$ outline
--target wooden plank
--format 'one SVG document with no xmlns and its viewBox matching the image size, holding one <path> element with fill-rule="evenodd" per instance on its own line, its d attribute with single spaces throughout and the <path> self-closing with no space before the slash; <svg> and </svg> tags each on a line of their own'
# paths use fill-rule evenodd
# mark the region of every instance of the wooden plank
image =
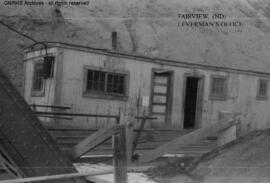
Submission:
<svg viewBox="0 0 270 183">
<path fill-rule="evenodd" d="M 168 82 L 168 77 L 166 75 L 164 76 L 157 75 L 159 74 L 155 72 L 155 75 L 154 82 L 157 83 L 167 84 Z"/>
<path fill-rule="evenodd" d="M 114 177 L 115 183 L 127 183 L 127 163 L 126 144 L 126 138 L 125 140 L 126 134 L 126 130 L 125 126 L 120 126 L 119 133 L 114 135 L 113 136 L 113 155 L 114 161 L 113 159 L 114 165 L 114 170 L 115 168 Z"/>
<path fill-rule="evenodd" d="M 56 128 L 48 126 L 48 128 L 47 126 L 48 131 L 61 131 L 59 132 L 64 131 L 69 131 L 82 132 L 80 131 L 86 132 L 84 131 L 89 132 L 94 132 L 100 130 L 98 129 L 86 129 L 73 127 L 65 128 Z"/>
<path fill-rule="evenodd" d="M 147 119 L 143 118 L 140 124 L 139 130 L 133 143 L 132 154 L 133 155 L 136 149 L 137 145 L 137 144 L 139 141 L 139 139 L 140 137 L 145 124 L 146 120 Z"/>
<path fill-rule="evenodd" d="M 63 140 L 70 139 L 83 139 L 87 137 L 88 136 L 90 135 L 78 135 L 74 136 L 62 135 L 58 135 L 60 136 L 56 136 L 54 137 L 61 140 L 65 139 Z"/>
<path fill-rule="evenodd" d="M 165 83 L 154 82 L 154 85 L 157 86 L 163 86 L 167 87 L 168 85 L 169 84 Z"/>
<path fill-rule="evenodd" d="M 154 93 L 160 93 L 167 94 L 167 87 L 163 86 L 158 86 L 154 85 Z"/>
<path fill-rule="evenodd" d="M 154 102 L 161 103 L 167 103 L 167 97 L 165 96 L 161 96 L 155 95 L 154 94 L 152 103 L 156 103 Z"/>
<path fill-rule="evenodd" d="M 155 102 L 153 102 L 152 105 L 165 105 L 166 107 L 167 103 Z"/>
<path fill-rule="evenodd" d="M 166 113 L 167 108 L 166 110 L 166 104 L 165 106 L 163 105 L 153 105 L 152 108 L 153 108 L 152 111 L 154 113 Z"/>
<path fill-rule="evenodd" d="M 3 171 L 7 173 L 13 178 L 17 178 L 21 177 L 22 173 L 17 167 L 18 167 L 12 160 L 2 147 L 0 145 L 0 166 Z M 1 173 L 3 173 L 2 170 Z"/>
<path fill-rule="evenodd" d="M 95 176 L 109 174 L 113 173 L 113 170 L 105 170 L 107 171 L 101 170 L 103 171 L 99 171 L 92 173 L 94 172 L 88 173 L 78 173 L 60 174 L 56 175 L 42 176 L 37 177 L 23 178 L 13 179 L 0 181 L 0 183 L 21 183 L 30 182 L 45 181 L 61 179 L 69 179 L 78 177 Z"/>
<path fill-rule="evenodd" d="M 134 127 L 132 123 L 129 123 L 126 127 L 126 148 L 127 164 L 130 165 L 131 165 L 132 161 L 132 157 L 133 153 L 132 154 L 133 147 L 133 143 L 134 139 L 133 141 L 134 135 Z"/>
<path fill-rule="evenodd" d="M 73 147 L 70 152 L 70 155 L 72 159 L 76 159 L 78 158 L 89 151 L 90 150 L 94 148 L 110 138 L 111 138 L 112 135 L 118 132 L 120 126 L 116 125 L 108 128 L 101 129 L 95 133 L 91 135 L 83 140 L 78 144 Z"/>
<path fill-rule="evenodd" d="M 173 140 L 158 147 L 157 149 L 149 151 L 143 154 L 142 155 L 139 160 L 140 163 L 143 163 L 151 161 L 159 157 L 168 152 L 176 151 L 178 149 L 186 145 L 198 142 L 198 141 L 203 139 L 210 135 L 212 135 L 223 129 L 224 129 L 234 124 L 233 118 L 228 120 L 228 119 L 217 123 L 197 130 L 180 137 L 176 138 Z"/>
<path fill-rule="evenodd" d="M 232 141 L 236 140 L 237 136 L 237 125 L 237 124 L 230 127 L 225 129 L 220 133 L 219 132 L 217 142 L 218 146 L 222 146 Z M 219 120 L 221 120 L 225 118 L 231 117 L 235 118 L 235 114 L 231 112 L 225 111 L 220 111 L 219 114 Z"/>
<path fill-rule="evenodd" d="M 167 96 L 167 93 L 154 92 L 153 95 L 162 96 Z"/>
<path fill-rule="evenodd" d="M 154 115 L 166 115 L 166 113 L 156 112 L 151 113 Z"/>
</svg>

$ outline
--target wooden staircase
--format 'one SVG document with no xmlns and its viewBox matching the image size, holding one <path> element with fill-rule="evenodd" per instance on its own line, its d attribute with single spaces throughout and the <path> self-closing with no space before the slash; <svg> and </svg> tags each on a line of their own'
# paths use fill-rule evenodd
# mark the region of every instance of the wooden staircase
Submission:
<svg viewBox="0 0 270 183">
<path fill-rule="evenodd" d="M 220 117 L 219 121 L 213 124 L 210 124 L 204 127 L 191 131 L 184 130 L 184 131 L 167 130 L 147 129 L 140 128 L 139 129 L 133 129 L 134 136 L 133 147 L 132 146 L 132 140 L 126 144 L 128 158 L 131 158 L 131 151 L 133 154 L 139 154 L 138 163 L 146 163 L 154 160 L 160 157 L 169 156 L 167 155 L 180 157 L 187 156 L 201 156 L 206 153 L 210 152 L 216 148 L 234 140 L 237 138 L 237 129 L 239 124 L 234 115 L 225 117 Z M 81 153 L 75 153 L 75 157 L 79 158 L 83 155 L 92 155 L 97 156 L 112 155 L 112 140 L 109 138 L 116 132 L 110 132 L 110 136 L 106 136 L 107 132 L 106 129 L 94 130 L 67 128 L 49 128 L 49 130 L 63 150 L 68 151 L 72 150 L 73 153 L 75 149 L 86 149 Z M 125 137 L 128 139 L 132 139 L 130 135 L 132 131 L 128 132 L 128 126 L 125 127 L 127 133 Z"/>
<path fill-rule="evenodd" d="M 215 144 L 214 143 L 209 146 L 209 148 L 206 146 L 198 146 L 198 142 L 199 144 L 203 142 L 205 143 L 205 139 L 209 139 L 209 135 L 213 136 L 218 134 L 220 140 L 219 141 L 222 139 L 226 144 L 228 140 L 232 140 L 228 137 L 234 137 L 236 133 L 236 123 L 233 117 L 229 119 L 224 119 L 212 125 L 209 125 L 179 136 L 175 138 L 170 141 L 159 146 L 156 149 L 147 151 L 143 153 L 142 154 L 139 159 L 139 163 L 144 163 L 149 162 L 158 158 L 169 152 L 179 152 L 179 148 L 183 153 L 202 152 L 197 154 L 203 154 L 208 152 L 215 148 Z M 201 147 L 205 148 L 204 151 L 198 151 L 198 147 L 201 148 Z M 224 137 L 220 138 L 220 132 L 223 131 L 222 135 L 224 135 Z M 197 148 L 197 150 L 193 151 L 189 151 L 190 147 L 192 147 L 193 150 Z M 233 136 L 231 136 L 228 132 L 234 132 Z M 232 131 L 230 130 L 224 130 L 227 129 L 232 129 Z M 187 151 L 182 151 L 186 149 L 188 149 Z M 206 144 L 210 144 L 207 141 Z M 228 134 L 227 134 L 223 132 L 227 132 Z M 195 146 L 189 146 L 191 145 L 195 145 Z M 233 128 L 229 128 L 232 127 L 233 125 Z"/>
<path fill-rule="evenodd" d="M 134 154 L 141 154 L 146 152 L 150 150 L 153 150 L 177 137 L 182 136 L 192 131 L 188 131 L 158 130 L 145 130 L 142 134 L 139 141 Z M 60 146 L 64 151 L 68 151 L 77 144 L 84 139 L 98 130 L 96 129 L 83 129 L 61 128 L 47 128 L 51 134 L 56 140 Z M 216 138 L 211 137 L 203 140 L 195 144 L 191 144 L 178 149 L 167 153 L 171 155 L 179 155 L 179 154 L 191 156 L 199 156 L 210 151 L 216 147 L 217 147 L 217 142 Z M 100 156 L 105 155 L 112 155 L 112 141 L 113 140 L 109 139 L 101 145 L 95 148 L 86 154 L 87 155 L 95 156 L 96 155 Z M 136 132 L 133 133 L 136 135 Z"/>
</svg>

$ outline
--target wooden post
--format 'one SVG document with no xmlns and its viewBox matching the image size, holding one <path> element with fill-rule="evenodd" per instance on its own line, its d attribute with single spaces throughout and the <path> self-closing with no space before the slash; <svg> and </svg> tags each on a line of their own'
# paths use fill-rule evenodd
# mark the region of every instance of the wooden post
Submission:
<svg viewBox="0 0 270 183">
<path fill-rule="evenodd" d="M 139 141 L 139 139 L 141 135 L 143 129 L 146 121 L 146 116 L 143 116 L 142 120 L 140 124 L 138 133 L 137 134 L 133 143 L 132 153 L 133 155 L 135 151 L 138 143 Z"/>
<path fill-rule="evenodd" d="M 117 183 L 127 183 L 127 163 L 126 144 L 126 139 L 125 141 L 126 133 L 125 127 L 123 124 L 119 129 L 119 133 L 113 135 L 113 151 L 114 175 L 114 182 Z"/>
<path fill-rule="evenodd" d="M 117 124 L 121 125 L 125 124 L 125 116 L 124 112 L 119 109 L 119 117 L 117 123 Z"/>
<path fill-rule="evenodd" d="M 127 161 L 127 165 L 131 165 L 132 161 L 132 153 L 133 143 L 133 139 L 134 127 L 130 119 L 130 117 L 126 115 L 123 111 L 119 110 L 119 120 L 118 124 L 123 125 L 125 125 L 126 128 L 124 129 L 126 130 L 125 135 L 126 151 Z"/>
<path fill-rule="evenodd" d="M 127 162 L 128 166 L 131 165 L 132 161 L 132 154 L 133 144 L 134 128 L 133 124 L 131 122 L 128 122 L 127 126 L 126 124 L 126 148 Z"/>
<path fill-rule="evenodd" d="M 44 176 L 30 177 L 24 178 L 20 178 L 5 180 L 0 180 L 0 183 L 23 183 L 28 182 L 26 183 L 33 182 L 65 182 L 64 180 L 60 181 L 62 178 L 63 179 L 73 179 L 79 177 L 89 177 L 101 175 L 110 174 L 114 172 L 111 170 L 102 170 L 104 171 L 99 171 L 88 173 L 90 172 L 82 173 L 74 173 L 60 174 Z M 58 180 L 59 180 L 59 181 L 55 181 Z"/>
<path fill-rule="evenodd" d="M 132 151 L 132 155 L 133 155 L 136 149 L 137 145 L 139 142 L 139 140 L 143 130 L 144 130 L 145 124 L 147 119 L 148 120 L 157 119 L 157 117 L 153 117 L 144 115 L 145 116 L 140 117 L 138 116 L 134 118 L 136 119 L 140 119 L 142 120 L 140 124 L 139 129 L 136 136 L 135 135 L 135 139 L 133 143 Z"/>
</svg>

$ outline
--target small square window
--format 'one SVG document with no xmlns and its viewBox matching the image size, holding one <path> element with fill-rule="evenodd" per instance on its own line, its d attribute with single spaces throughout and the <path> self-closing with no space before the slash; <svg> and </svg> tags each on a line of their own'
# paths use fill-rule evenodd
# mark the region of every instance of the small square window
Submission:
<svg viewBox="0 0 270 183">
<path fill-rule="evenodd" d="M 212 74 L 211 79 L 210 95 L 210 99 L 217 100 L 226 100 L 227 96 L 227 77 L 225 76 L 213 76 Z"/>
<path fill-rule="evenodd" d="M 31 95 L 34 96 L 43 96 L 44 94 L 44 87 L 43 70 L 43 63 L 35 63 L 34 66 L 33 75 L 32 84 L 32 88 Z"/>
<path fill-rule="evenodd" d="M 268 93 L 267 95 L 268 91 L 268 80 L 263 79 L 259 79 L 258 82 L 257 96 L 256 99 L 259 100 L 264 100 L 268 99 Z"/>
</svg>

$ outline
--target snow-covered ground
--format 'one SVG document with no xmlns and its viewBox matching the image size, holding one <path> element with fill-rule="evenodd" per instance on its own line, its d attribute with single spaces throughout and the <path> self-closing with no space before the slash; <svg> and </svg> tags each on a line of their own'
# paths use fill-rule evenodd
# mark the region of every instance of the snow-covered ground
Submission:
<svg viewBox="0 0 270 183">
<path fill-rule="evenodd" d="M 78 171 L 78 172 L 83 173 L 90 173 L 99 172 L 103 170 L 105 171 L 112 170 L 113 170 L 113 166 L 112 166 L 105 164 L 100 163 L 98 164 L 81 163 L 77 163 L 75 164 L 74 164 Z M 141 173 L 128 173 L 128 183 L 157 183 L 154 181 L 149 179 L 145 174 Z M 88 180 L 95 181 L 98 183 L 113 183 L 114 181 L 114 175 L 112 174 L 104 174 L 106 175 L 102 175 L 91 177 L 87 177 Z"/>
</svg>

